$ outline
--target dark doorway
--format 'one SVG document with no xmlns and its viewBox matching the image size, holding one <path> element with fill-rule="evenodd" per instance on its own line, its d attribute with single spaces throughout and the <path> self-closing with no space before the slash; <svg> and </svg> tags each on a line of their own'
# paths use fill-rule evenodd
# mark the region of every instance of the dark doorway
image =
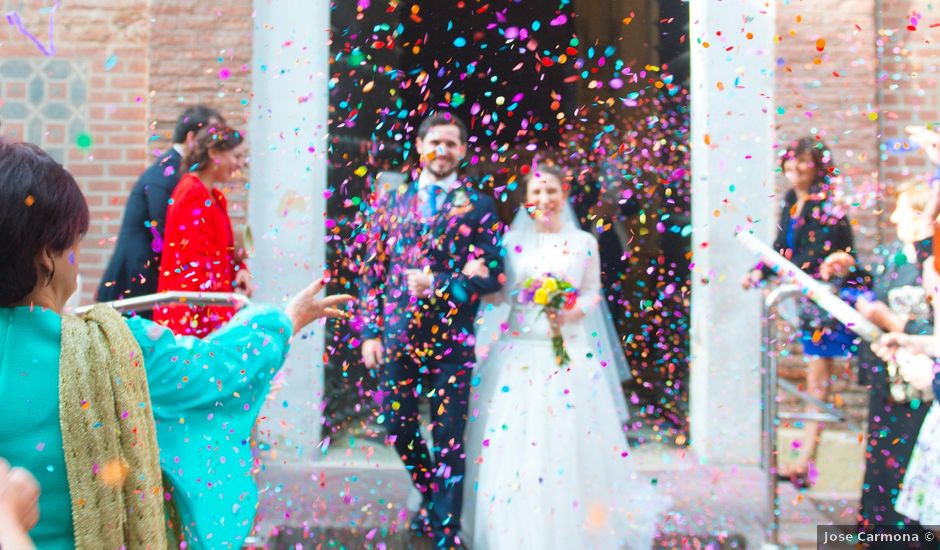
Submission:
<svg viewBox="0 0 940 550">
<path fill-rule="evenodd" d="M 388 1 L 334 2 L 332 17 L 330 101 L 329 235 L 331 263 L 338 272 L 333 289 L 356 292 L 356 267 L 362 260 L 356 238 L 362 202 L 369 192 L 370 178 L 382 170 L 407 171 L 416 126 L 430 110 L 452 110 L 470 126 L 471 146 L 464 172 L 495 195 L 507 222 L 519 200 L 519 191 L 513 189 L 512 176 L 535 156 L 550 156 L 574 175 L 573 199 L 584 228 L 598 236 L 601 246 L 606 294 L 634 373 L 623 388 L 647 429 L 672 441 L 686 431 L 689 285 L 688 110 L 683 83 L 688 80 L 687 2 L 660 2 L 524 0 L 421 2 L 414 0 Z M 357 334 L 348 328 L 335 327 L 328 342 L 326 433 L 346 431 L 371 435 L 374 377 L 359 362 Z"/>
</svg>

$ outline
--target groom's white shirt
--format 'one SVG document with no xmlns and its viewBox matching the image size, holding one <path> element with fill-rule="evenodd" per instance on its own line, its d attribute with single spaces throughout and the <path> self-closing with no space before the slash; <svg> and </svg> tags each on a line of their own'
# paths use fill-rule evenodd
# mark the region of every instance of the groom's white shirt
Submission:
<svg viewBox="0 0 940 550">
<path fill-rule="evenodd" d="M 422 204 L 426 204 L 430 196 L 429 188 L 433 185 L 439 187 L 441 191 L 437 195 L 437 203 L 435 206 L 435 211 L 439 210 L 448 192 L 456 186 L 458 177 L 456 171 L 443 179 L 437 179 L 429 170 L 422 170 L 418 178 L 418 185 L 419 197 Z"/>
</svg>

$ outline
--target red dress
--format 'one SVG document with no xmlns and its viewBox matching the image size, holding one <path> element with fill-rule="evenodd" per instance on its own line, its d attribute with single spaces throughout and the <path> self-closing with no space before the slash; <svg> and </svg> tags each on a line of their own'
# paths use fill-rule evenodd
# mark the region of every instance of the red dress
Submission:
<svg viewBox="0 0 940 550">
<path fill-rule="evenodd" d="M 208 189 L 194 173 L 186 173 L 180 180 L 171 197 L 166 216 L 164 242 L 160 265 L 158 291 L 233 292 L 236 270 L 245 268 L 236 259 L 232 227 L 227 211 L 227 200 L 219 189 Z M 168 327 L 176 334 L 204 337 L 233 317 L 234 309 L 230 307 L 203 307 L 179 305 L 170 305 L 154 308 L 154 320 Z"/>
</svg>

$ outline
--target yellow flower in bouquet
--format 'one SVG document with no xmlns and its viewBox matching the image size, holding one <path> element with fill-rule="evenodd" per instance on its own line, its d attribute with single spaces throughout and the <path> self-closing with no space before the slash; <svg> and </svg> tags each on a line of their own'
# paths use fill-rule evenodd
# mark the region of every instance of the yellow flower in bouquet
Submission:
<svg viewBox="0 0 940 550">
<path fill-rule="evenodd" d="M 555 316 L 559 311 L 573 309 L 577 302 L 578 291 L 570 282 L 556 277 L 550 274 L 546 274 L 538 278 L 528 278 L 523 282 L 519 296 L 520 302 L 524 304 L 534 304 L 542 307 L 542 313 Z M 552 344 L 557 364 L 562 366 L 567 365 L 570 359 L 566 349 L 560 328 L 557 324 L 552 324 Z"/>
<path fill-rule="evenodd" d="M 533 302 L 538 305 L 547 305 L 549 298 L 549 293 L 545 288 L 541 288 L 536 290 L 533 297 Z"/>
</svg>

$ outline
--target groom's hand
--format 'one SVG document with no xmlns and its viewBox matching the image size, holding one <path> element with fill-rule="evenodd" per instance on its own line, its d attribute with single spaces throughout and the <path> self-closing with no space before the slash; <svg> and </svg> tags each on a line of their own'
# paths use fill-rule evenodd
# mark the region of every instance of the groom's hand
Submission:
<svg viewBox="0 0 940 550">
<path fill-rule="evenodd" d="M 380 338 L 369 339 L 364 340 L 362 346 L 362 356 L 364 365 L 370 369 L 375 368 L 384 362 L 384 350 Z"/>
<path fill-rule="evenodd" d="M 430 289 L 431 279 L 429 273 L 422 270 L 414 269 L 406 269 L 405 274 L 409 293 L 413 296 L 418 297 L 424 297 L 430 295 Z"/>
<path fill-rule="evenodd" d="M 469 260 L 462 269 L 463 274 L 468 277 L 474 277 L 489 278 L 490 272 L 484 260 L 478 258 L 474 258 L 476 259 Z"/>
</svg>

